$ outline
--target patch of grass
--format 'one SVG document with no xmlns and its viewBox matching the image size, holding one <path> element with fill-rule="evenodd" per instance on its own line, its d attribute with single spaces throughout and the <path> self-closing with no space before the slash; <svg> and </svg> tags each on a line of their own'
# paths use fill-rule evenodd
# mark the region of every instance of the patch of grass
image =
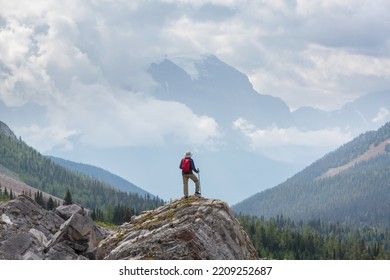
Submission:
<svg viewBox="0 0 390 280">
<path fill-rule="evenodd" d="M 111 224 L 106 223 L 101 221 L 95 221 L 95 224 L 98 226 L 111 230 L 115 230 L 119 227 L 117 225 Z"/>
</svg>

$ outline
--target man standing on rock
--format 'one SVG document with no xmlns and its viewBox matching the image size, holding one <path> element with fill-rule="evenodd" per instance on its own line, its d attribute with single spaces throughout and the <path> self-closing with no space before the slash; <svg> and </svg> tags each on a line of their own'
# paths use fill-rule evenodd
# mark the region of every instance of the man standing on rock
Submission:
<svg viewBox="0 0 390 280">
<path fill-rule="evenodd" d="M 183 159 L 181 160 L 179 168 L 182 170 L 183 183 L 183 187 L 184 197 L 188 199 L 188 180 L 191 179 L 195 184 L 195 194 L 196 196 L 200 196 L 200 183 L 196 175 L 194 175 L 192 171 L 199 173 L 199 169 L 196 169 L 195 164 L 192 158 L 192 153 L 190 152 L 186 152 Z"/>
</svg>

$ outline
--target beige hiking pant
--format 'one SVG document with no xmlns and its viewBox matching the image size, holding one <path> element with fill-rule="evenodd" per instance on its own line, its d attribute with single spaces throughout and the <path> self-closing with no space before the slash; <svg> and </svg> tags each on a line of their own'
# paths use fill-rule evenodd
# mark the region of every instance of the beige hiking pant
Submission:
<svg viewBox="0 0 390 280">
<path fill-rule="evenodd" d="M 198 179 L 196 175 L 189 173 L 191 174 L 182 174 L 183 176 L 183 188 L 184 196 L 187 197 L 188 197 L 188 182 L 190 178 L 195 184 L 195 192 L 199 192 L 200 186 L 199 180 Z"/>
</svg>

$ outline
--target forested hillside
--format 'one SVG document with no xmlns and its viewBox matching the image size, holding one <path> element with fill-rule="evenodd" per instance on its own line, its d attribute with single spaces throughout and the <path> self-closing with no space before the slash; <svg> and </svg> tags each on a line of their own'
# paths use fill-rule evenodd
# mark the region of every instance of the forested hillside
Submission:
<svg viewBox="0 0 390 280">
<path fill-rule="evenodd" d="M 148 196 L 141 196 L 137 194 L 131 194 L 120 191 L 105 183 L 87 176 L 80 175 L 54 163 L 54 162 L 43 156 L 34 149 L 23 142 L 12 137 L 0 133 L 0 164 L 18 176 L 22 181 L 31 186 L 60 198 L 64 198 L 69 189 L 73 202 L 80 204 L 87 208 L 94 210 L 95 214 L 95 218 L 109 222 L 115 221 L 119 223 L 123 222 L 123 217 L 129 218 L 133 214 L 138 213 L 142 211 L 156 208 L 164 203 L 161 199 Z"/>
<path fill-rule="evenodd" d="M 101 168 L 86 164 L 78 163 L 56 157 L 50 156 L 49 159 L 53 161 L 53 162 L 71 170 L 91 177 L 107 183 L 115 187 L 124 192 L 133 193 L 137 193 L 141 196 L 149 195 L 153 196 L 144 190 L 129 182 L 124 179 Z"/>
<path fill-rule="evenodd" d="M 390 122 L 377 131 L 372 131 L 365 133 L 314 163 L 296 175 L 280 185 L 257 194 L 233 207 L 235 212 L 269 218 L 279 215 L 305 221 L 316 219 L 360 225 L 388 226 L 390 221 L 390 146 L 387 142 L 390 138 Z M 328 170 L 346 167 L 339 172 L 329 175 Z M 382 150 L 374 149 L 381 144 Z M 356 163 L 350 164 L 354 159 Z M 362 155 L 367 155 L 363 160 Z"/>
</svg>

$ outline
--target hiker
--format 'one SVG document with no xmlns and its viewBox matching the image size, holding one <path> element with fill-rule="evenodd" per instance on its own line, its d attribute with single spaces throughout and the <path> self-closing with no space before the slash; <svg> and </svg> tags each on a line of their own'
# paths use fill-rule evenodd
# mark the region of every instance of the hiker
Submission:
<svg viewBox="0 0 390 280">
<path fill-rule="evenodd" d="M 199 173 L 199 169 L 196 169 L 195 164 L 192 158 L 192 153 L 190 152 L 186 152 L 183 159 L 181 160 L 179 168 L 182 170 L 183 183 L 183 187 L 184 197 L 188 199 L 188 180 L 191 179 L 195 184 L 195 194 L 196 196 L 200 196 L 200 184 L 199 180 L 196 175 L 194 175 L 192 171 Z"/>
</svg>

